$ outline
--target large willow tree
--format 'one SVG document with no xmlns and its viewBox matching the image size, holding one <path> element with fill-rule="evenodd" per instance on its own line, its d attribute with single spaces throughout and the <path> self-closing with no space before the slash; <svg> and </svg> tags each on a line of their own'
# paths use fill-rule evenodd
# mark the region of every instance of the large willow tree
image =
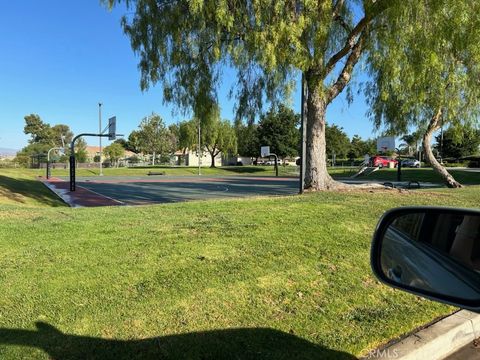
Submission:
<svg viewBox="0 0 480 360">
<path fill-rule="evenodd" d="M 217 103 L 217 90 L 225 65 L 237 70 L 237 82 L 234 91 L 237 101 L 237 116 L 252 122 L 266 100 L 273 103 L 289 95 L 293 85 L 293 80 L 301 73 L 306 83 L 307 123 L 306 189 L 314 190 L 332 189 L 341 186 L 328 175 L 325 146 L 326 108 L 344 90 L 351 80 L 353 71 L 363 54 L 372 50 L 372 38 L 377 32 L 384 33 L 376 24 L 388 23 L 389 19 L 402 15 L 405 8 L 413 9 L 423 4 L 438 3 L 443 1 L 409 0 L 247 0 L 104 0 L 112 7 L 117 3 L 126 3 L 134 12 L 123 19 L 122 25 L 131 42 L 132 48 L 140 58 L 141 84 L 142 90 L 159 81 L 163 86 L 165 102 L 173 102 L 182 108 L 193 109 L 194 115 L 201 118 Z M 401 21 L 418 21 L 400 16 Z"/>
<path fill-rule="evenodd" d="M 390 133 L 399 135 L 407 132 L 412 126 L 424 130 L 422 142 L 426 158 L 448 187 L 462 187 L 436 159 L 431 148 L 432 136 L 443 125 L 451 125 L 455 127 L 476 122 L 480 107 L 480 3 L 472 1 L 448 0 L 444 1 L 421 2 L 414 8 L 405 8 L 396 18 L 375 20 L 374 26 L 378 29 L 372 39 L 372 47 L 369 53 L 369 61 L 372 78 L 366 92 L 370 102 L 373 119 L 377 127 L 386 126 Z M 415 20 L 408 23 L 409 18 Z"/>
</svg>

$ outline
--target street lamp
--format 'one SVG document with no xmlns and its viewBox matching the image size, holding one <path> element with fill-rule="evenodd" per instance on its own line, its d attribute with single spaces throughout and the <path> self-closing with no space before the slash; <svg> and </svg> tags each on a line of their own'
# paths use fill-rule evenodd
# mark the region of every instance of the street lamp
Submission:
<svg viewBox="0 0 480 360">
<path fill-rule="evenodd" d="M 301 83 L 301 126 L 300 130 L 301 134 L 300 159 L 300 171 L 299 192 L 300 194 L 304 193 L 305 182 L 306 164 L 306 145 L 307 123 L 307 102 L 308 90 L 304 75 L 302 72 Z"/>
<path fill-rule="evenodd" d="M 102 159 L 102 137 L 99 137 L 99 176 L 103 176 Z M 99 102 L 98 104 L 99 110 L 99 134 L 103 133 L 102 132 L 102 128 L 101 111 L 102 103 Z"/>
<path fill-rule="evenodd" d="M 201 173 L 201 160 L 203 153 L 201 153 L 201 123 L 199 118 L 198 125 L 198 147 L 198 174 L 200 177 Z"/>
</svg>

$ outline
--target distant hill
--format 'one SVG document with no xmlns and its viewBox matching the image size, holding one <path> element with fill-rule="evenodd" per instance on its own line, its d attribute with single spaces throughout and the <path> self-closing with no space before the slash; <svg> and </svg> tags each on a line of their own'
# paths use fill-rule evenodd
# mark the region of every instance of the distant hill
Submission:
<svg viewBox="0 0 480 360">
<path fill-rule="evenodd" d="M 19 150 L 7 148 L 0 148 L 0 156 L 11 156 L 16 155 L 16 154 Z"/>
</svg>

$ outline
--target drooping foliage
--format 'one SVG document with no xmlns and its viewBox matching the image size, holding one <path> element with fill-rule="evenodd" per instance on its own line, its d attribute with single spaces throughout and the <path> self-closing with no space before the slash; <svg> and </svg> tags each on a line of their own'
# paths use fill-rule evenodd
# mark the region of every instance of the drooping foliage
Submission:
<svg viewBox="0 0 480 360">
<path fill-rule="evenodd" d="M 372 39 L 372 49 L 368 57 L 371 79 L 366 91 L 371 107 L 371 116 L 377 128 L 383 126 L 392 134 L 406 134 L 411 126 L 426 128 L 423 138 L 423 146 L 427 160 L 444 179 L 448 187 L 461 187 L 438 162 L 431 149 L 432 134 L 443 125 L 450 124 L 457 126 L 476 122 L 480 108 L 480 31 L 479 2 L 445 0 L 443 1 L 421 1 L 413 8 L 406 7 L 388 22 L 378 18 L 373 25 L 378 29 Z M 415 20 L 406 26 L 408 18 Z"/>
<path fill-rule="evenodd" d="M 125 2 L 131 11 L 122 21 L 123 29 L 130 39 L 133 50 L 138 55 L 142 89 L 147 89 L 152 84 L 161 83 L 164 90 L 164 101 L 175 103 L 180 109 L 191 111 L 198 119 L 204 119 L 213 111 L 218 100 L 217 92 L 225 69 L 234 68 L 237 78 L 232 94 L 236 98 L 236 117 L 252 123 L 266 102 L 276 105 L 290 94 L 295 80 L 302 74 L 305 81 L 307 114 L 306 187 L 312 190 L 332 189 L 339 186 L 327 173 L 325 132 L 326 108 L 350 84 L 354 69 L 364 54 L 371 54 L 373 63 L 382 52 L 381 42 L 396 41 L 400 44 L 424 33 L 423 23 L 429 21 L 428 15 L 432 12 L 434 21 L 443 10 L 448 12 L 454 0 L 277 0 L 220 1 L 211 0 L 102 0 L 111 6 Z M 419 43 L 424 47 L 430 46 L 431 37 L 450 36 L 447 30 L 454 27 L 441 21 L 438 25 L 441 31 L 436 33 L 429 30 L 425 40 Z M 398 36 L 391 36 L 391 30 L 406 29 Z M 408 63 L 415 59 L 408 56 L 398 60 Z M 378 105 L 372 103 L 374 113 L 378 113 Z"/>
</svg>

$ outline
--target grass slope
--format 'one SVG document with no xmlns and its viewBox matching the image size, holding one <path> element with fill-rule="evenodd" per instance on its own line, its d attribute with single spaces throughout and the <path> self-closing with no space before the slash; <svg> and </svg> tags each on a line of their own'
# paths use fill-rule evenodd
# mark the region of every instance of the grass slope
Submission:
<svg viewBox="0 0 480 360">
<path fill-rule="evenodd" d="M 63 202 L 41 183 L 35 179 L 35 175 L 39 171 L 26 169 L 0 169 L 0 205 L 42 206 L 66 206 Z"/>
<path fill-rule="evenodd" d="M 370 239 L 378 217 L 388 208 L 402 205 L 427 204 L 476 207 L 480 200 L 480 188 L 471 187 L 459 190 L 420 191 L 404 194 L 392 191 L 371 193 L 367 192 L 310 194 L 302 196 L 195 202 L 143 207 L 87 208 L 80 209 L 0 205 L 0 287 L 0 359 L 33 358 L 112 358 L 269 358 L 349 359 L 452 310 L 446 306 L 418 298 L 380 285 L 372 276 L 369 266 Z"/>
</svg>

